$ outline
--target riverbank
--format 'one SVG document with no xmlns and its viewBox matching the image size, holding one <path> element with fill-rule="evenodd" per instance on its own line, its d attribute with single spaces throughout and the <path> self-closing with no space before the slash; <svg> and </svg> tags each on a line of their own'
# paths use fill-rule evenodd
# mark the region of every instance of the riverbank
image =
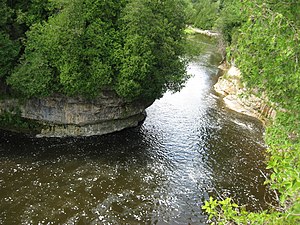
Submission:
<svg viewBox="0 0 300 225">
<path fill-rule="evenodd" d="M 219 68 L 222 72 L 223 75 L 219 77 L 218 82 L 214 86 L 215 91 L 223 97 L 223 100 L 227 108 L 242 114 L 246 115 L 260 119 L 264 123 L 269 120 L 275 118 L 276 114 L 275 110 L 267 100 L 262 92 L 261 97 L 260 97 L 250 92 L 241 81 L 241 72 L 238 68 L 233 65 L 221 64 Z"/>
<path fill-rule="evenodd" d="M 268 145 L 267 167 L 271 172 L 270 176 L 265 178 L 265 182 L 276 195 L 276 203 L 270 206 L 269 210 L 255 213 L 247 211 L 242 207 L 237 206 L 228 199 L 226 203 L 222 200 L 215 200 L 217 202 L 207 201 L 203 207 L 211 216 L 214 212 L 220 216 L 216 219 L 220 222 L 250 224 L 299 224 L 300 220 L 300 179 L 299 174 L 300 168 L 299 159 L 300 151 L 299 116 L 296 111 L 290 111 L 282 109 L 273 103 L 273 108 L 264 93 L 260 97 L 250 92 L 241 81 L 241 71 L 234 66 L 221 65 L 219 68 L 223 71 L 224 75 L 220 77 L 214 88 L 223 98 L 226 107 L 237 112 L 260 119 L 264 123 L 266 130 L 264 137 L 267 147 Z M 212 209 L 213 213 L 207 211 Z M 232 211 L 236 212 L 233 216 Z M 275 105 L 277 110 L 275 111 Z"/>
<path fill-rule="evenodd" d="M 211 37 L 216 37 L 220 36 L 220 34 L 216 32 L 209 30 L 204 30 L 190 26 L 188 26 L 188 30 L 189 30 L 197 34 L 200 34 Z"/>
</svg>

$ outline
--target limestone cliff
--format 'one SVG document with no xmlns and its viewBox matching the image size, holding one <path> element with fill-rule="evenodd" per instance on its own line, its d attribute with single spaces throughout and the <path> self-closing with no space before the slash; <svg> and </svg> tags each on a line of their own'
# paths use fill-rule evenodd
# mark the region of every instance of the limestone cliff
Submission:
<svg viewBox="0 0 300 225">
<path fill-rule="evenodd" d="M 130 127 L 137 126 L 145 117 L 145 108 L 152 104 L 154 101 L 145 102 L 139 101 L 129 102 L 122 99 L 112 92 L 108 92 L 94 100 L 88 100 L 81 98 L 57 97 L 50 97 L 39 99 L 31 99 L 23 102 L 16 100 L 2 100 L 0 103 L 0 112 L 17 106 L 20 109 L 22 117 L 28 119 L 35 121 L 43 125 L 41 131 L 37 136 L 42 137 L 84 136 L 99 135 L 115 132 Z"/>
<path fill-rule="evenodd" d="M 214 86 L 215 91 L 222 95 L 225 105 L 229 108 L 240 113 L 254 117 L 255 117 L 263 121 L 275 118 L 276 112 L 272 106 L 272 104 L 268 101 L 266 96 L 262 92 L 258 98 L 258 94 L 254 94 L 253 92 L 249 92 L 241 80 L 241 72 L 237 67 L 233 66 L 227 67 L 223 65 L 219 68 L 224 71 L 224 75 L 221 76 L 218 81 Z"/>
</svg>

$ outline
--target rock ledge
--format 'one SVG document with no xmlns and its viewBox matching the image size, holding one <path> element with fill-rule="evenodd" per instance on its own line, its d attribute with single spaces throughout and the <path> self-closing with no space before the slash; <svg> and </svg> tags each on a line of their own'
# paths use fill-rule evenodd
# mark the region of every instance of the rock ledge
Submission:
<svg viewBox="0 0 300 225">
<path fill-rule="evenodd" d="M 219 68 L 224 71 L 224 75 L 221 76 L 218 81 L 214 86 L 216 92 L 223 96 L 223 99 L 226 106 L 232 110 L 250 116 L 255 117 L 265 122 L 266 120 L 275 118 L 276 112 L 274 108 L 263 93 L 258 97 L 254 94 L 249 92 L 244 86 L 245 86 L 241 81 L 241 72 L 238 68 L 234 66 L 230 66 L 229 68 L 225 65 L 221 65 Z"/>
<path fill-rule="evenodd" d="M 36 135 L 39 137 L 55 137 L 78 136 L 84 136 L 101 135 L 118 131 L 127 128 L 136 126 L 146 118 L 145 109 L 153 103 L 153 101 L 147 102 L 143 102 L 139 101 L 131 102 L 126 101 L 120 98 L 115 94 L 111 92 L 103 95 L 95 100 L 88 100 L 81 98 L 57 97 L 49 97 L 41 99 L 31 99 L 24 102 L 12 99 L 0 101 L 0 112 L 7 111 L 13 108 L 18 108 L 21 112 L 21 117 L 37 122 L 42 125 L 42 130 Z"/>
</svg>

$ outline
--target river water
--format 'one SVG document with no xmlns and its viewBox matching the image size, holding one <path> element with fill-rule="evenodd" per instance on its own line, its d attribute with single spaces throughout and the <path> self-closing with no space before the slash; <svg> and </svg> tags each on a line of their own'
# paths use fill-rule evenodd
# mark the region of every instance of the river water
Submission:
<svg viewBox="0 0 300 225">
<path fill-rule="evenodd" d="M 220 60 L 214 43 L 208 38 L 201 36 L 194 36 L 194 45 L 201 50 L 201 55 L 189 62 L 188 71 L 192 76 L 180 93 L 167 93 L 147 109 L 147 118 L 141 126 L 101 137 L 54 139 L 37 139 L 0 131 L 0 224 L 205 224 L 207 218 L 201 209 L 203 202 L 211 196 L 229 196 L 234 198 L 236 202 L 247 206 L 251 211 L 266 208 L 270 197 L 263 184 L 264 180 L 262 173 L 265 173 L 264 156 L 263 128 L 260 122 L 255 119 L 237 114 L 224 108 L 222 101 L 213 91 L 212 86 L 217 78 L 217 67 Z"/>
</svg>

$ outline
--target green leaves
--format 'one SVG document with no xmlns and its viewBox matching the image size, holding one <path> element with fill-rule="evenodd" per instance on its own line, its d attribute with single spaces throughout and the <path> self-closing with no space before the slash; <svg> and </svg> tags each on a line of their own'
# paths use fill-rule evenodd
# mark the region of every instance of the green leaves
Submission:
<svg viewBox="0 0 300 225">
<path fill-rule="evenodd" d="M 52 91 L 52 75 L 51 77 L 52 72 L 51 68 L 49 68 L 47 60 L 44 59 L 43 56 L 37 53 L 32 53 L 32 55 L 28 55 L 28 61 L 24 63 L 15 70 L 14 74 L 7 79 L 7 83 L 13 85 L 18 86 L 18 90 L 27 97 L 30 97 L 34 95 L 44 96 L 49 95 Z M 30 76 L 27 75 L 30 74 Z"/>
<path fill-rule="evenodd" d="M 196 27 L 203 29 L 212 29 L 218 17 L 219 9 L 220 5 L 220 1 L 208 0 L 202 0 L 200 1 L 192 1 L 193 3 L 192 4 L 193 8 L 188 12 L 190 18 L 189 21 L 190 22 Z"/>
<path fill-rule="evenodd" d="M 109 89 L 114 90 L 122 97 L 132 100 L 139 98 L 152 100 L 161 96 L 167 89 L 178 90 L 184 82 L 185 70 L 185 62 L 179 58 L 183 55 L 183 30 L 185 26 L 182 5 L 181 1 L 176 0 L 152 1 L 147 0 L 115 1 L 71 0 L 73 1 L 54 0 L 51 5 L 56 6 L 57 12 L 46 21 L 33 24 L 27 34 L 25 53 L 19 66 L 8 80 L 9 84 L 16 90 L 29 97 L 50 95 L 56 93 L 74 96 L 78 95 L 90 98 L 98 97 L 103 89 Z"/>
<path fill-rule="evenodd" d="M 230 48 L 230 55 L 242 72 L 243 79 L 247 87 L 259 94 L 264 93 L 271 102 L 276 106 L 277 114 L 275 120 L 267 127 L 266 134 L 266 141 L 269 155 L 267 168 L 271 170 L 272 174 L 264 184 L 267 184 L 278 193 L 278 205 L 269 211 L 264 211 L 256 213 L 247 212 L 240 207 L 236 208 L 227 201 L 222 203 L 211 199 L 205 204 L 204 209 L 220 224 L 300 224 L 300 116 L 300 71 L 299 67 L 300 45 L 299 37 L 300 33 L 299 24 L 299 1 L 280 1 L 272 0 L 268 1 L 258 0 L 252 1 L 246 0 L 241 7 L 245 20 L 240 20 L 239 30 L 231 31 L 230 34 L 233 38 Z M 231 0 L 225 1 L 225 7 L 222 12 L 229 11 L 230 7 L 235 7 L 238 5 L 233 5 L 226 9 L 226 3 L 230 4 Z M 239 8 L 233 8 L 232 11 L 237 11 Z"/>
<path fill-rule="evenodd" d="M 290 105 L 296 105 L 300 106 L 300 103 L 297 98 L 300 94 L 300 89 L 296 85 L 299 81 L 299 69 L 294 66 L 298 64 L 298 58 L 300 50 L 300 42 L 296 38 L 299 34 L 299 30 L 282 14 L 267 8 L 267 4 L 262 7 L 258 7 L 254 8 L 256 16 L 251 16 L 241 29 L 241 35 L 237 37 L 236 46 L 236 50 L 234 54 L 238 65 L 244 74 L 243 78 L 250 88 L 257 88 L 261 91 L 266 91 L 270 100 L 278 103 L 284 108 L 289 108 Z"/>
<path fill-rule="evenodd" d="M 0 32 L 0 77 L 4 77 L 10 74 L 15 63 L 15 61 L 18 55 L 20 46 L 18 42 L 10 40 L 9 36 L 5 33 L 4 32 Z"/>
<path fill-rule="evenodd" d="M 133 0 L 124 9 L 121 19 L 121 30 L 124 38 L 123 55 L 120 72 L 117 81 L 116 90 L 118 94 L 126 98 L 133 99 L 139 97 L 147 99 L 152 99 L 159 98 L 167 89 L 178 90 L 184 81 L 185 73 L 185 63 L 178 57 L 183 54 L 183 33 L 185 25 L 184 22 L 183 7 L 181 2 L 173 0 L 163 1 Z M 127 92 L 126 86 L 134 92 Z"/>
<path fill-rule="evenodd" d="M 268 164 L 268 169 L 272 169 L 273 172 L 267 182 L 275 189 L 280 193 L 280 202 L 285 220 L 279 220 L 278 224 L 294 224 L 298 221 L 296 217 L 290 215 L 299 213 L 292 210 L 297 209 L 300 193 L 299 185 L 300 183 L 300 146 L 299 141 L 300 121 L 299 114 L 300 104 L 299 97 L 300 93 L 299 82 L 300 76 L 298 63 L 298 59 L 300 51 L 300 43 L 298 37 L 300 33 L 299 29 L 291 19 L 290 9 L 285 9 L 284 5 L 260 4 L 259 0 L 256 4 L 251 5 L 248 1 L 248 10 L 251 11 L 251 16 L 241 28 L 240 35 L 236 37 L 234 56 L 237 64 L 242 71 L 243 78 L 249 88 L 255 89 L 259 92 L 263 92 L 268 96 L 269 100 L 277 104 L 277 114 L 276 119 L 273 123 L 267 130 L 266 137 L 266 141 L 269 146 L 269 151 L 271 155 Z M 267 216 L 272 217 L 274 213 Z"/>
<path fill-rule="evenodd" d="M 270 145 L 269 150 L 271 154 L 268 164 L 268 168 L 273 170 L 273 173 L 270 178 L 269 182 L 272 188 L 277 189 L 281 194 L 280 200 L 283 207 L 288 209 L 292 207 L 291 202 L 293 202 L 293 204 L 297 204 L 300 193 L 300 148 L 299 129 L 300 131 L 299 120 L 299 115 L 294 115 L 289 112 L 279 113 L 274 123 L 267 131 L 267 141 Z"/>
<path fill-rule="evenodd" d="M 209 220 L 212 221 L 216 221 L 218 225 L 219 224 L 225 224 L 223 225 L 230 223 L 234 221 L 238 223 L 247 224 L 248 220 L 246 216 L 244 216 L 248 214 L 247 213 L 243 207 L 239 207 L 237 204 L 233 203 L 232 199 L 230 198 L 226 198 L 222 200 L 217 200 L 210 197 L 209 201 L 205 201 L 205 203 L 202 207 L 209 216 Z M 214 222 L 211 224 L 215 224 Z"/>
</svg>

